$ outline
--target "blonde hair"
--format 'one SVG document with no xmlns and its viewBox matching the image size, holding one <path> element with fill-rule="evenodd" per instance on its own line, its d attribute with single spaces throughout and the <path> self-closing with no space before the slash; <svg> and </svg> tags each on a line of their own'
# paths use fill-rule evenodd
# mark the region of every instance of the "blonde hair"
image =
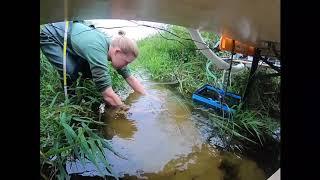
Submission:
<svg viewBox="0 0 320 180">
<path fill-rule="evenodd" d="M 139 52 L 137 45 L 135 41 L 125 36 L 125 32 L 123 30 L 119 30 L 118 35 L 118 36 L 113 39 L 112 38 L 111 45 L 113 47 L 119 47 L 124 54 L 131 54 L 136 58 L 138 56 Z"/>
</svg>

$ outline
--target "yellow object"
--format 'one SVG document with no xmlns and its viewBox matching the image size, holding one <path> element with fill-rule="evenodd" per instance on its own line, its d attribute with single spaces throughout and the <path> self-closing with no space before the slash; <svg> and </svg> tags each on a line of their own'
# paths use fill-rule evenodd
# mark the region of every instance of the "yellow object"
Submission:
<svg viewBox="0 0 320 180">
<path fill-rule="evenodd" d="M 64 8 L 65 12 L 64 10 L 65 20 L 64 38 L 63 53 L 63 74 L 64 84 L 64 88 L 65 98 L 68 99 L 67 88 L 66 67 L 67 69 L 66 65 L 66 61 L 67 45 L 67 37 L 68 33 L 69 21 L 67 21 L 68 13 L 68 0 L 65 0 L 64 3 Z"/>
<path fill-rule="evenodd" d="M 222 50 L 228 51 L 236 53 L 239 53 L 245 55 L 253 56 L 255 52 L 255 48 L 246 44 L 240 42 L 232 39 L 225 36 L 222 36 L 219 48 Z"/>
<path fill-rule="evenodd" d="M 65 35 L 64 41 L 63 54 L 63 58 L 64 64 L 63 62 L 64 66 L 63 70 L 64 76 L 64 83 L 65 87 L 67 85 L 66 80 L 66 58 L 67 42 L 67 38 Z M 67 32 L 69 23 L 70 22 L 66 21 L 65 30 L 65 32 L 66 32 Z M 67 33 L 64 33 L 66 34 L 67 34 Z"/>
<path fill-rule="evenodd" d="M 64 40 L 63 53 L 63 71 L 64 87 L 64 91 L 66 99 L 67 97 L 67 86 L 66 71 L 66 55 L 67 51 L 66 53 L 67 47 L 67 35 L 69 23 L 70 22 L 66 21 L 65 28 Z"/>
</svg>

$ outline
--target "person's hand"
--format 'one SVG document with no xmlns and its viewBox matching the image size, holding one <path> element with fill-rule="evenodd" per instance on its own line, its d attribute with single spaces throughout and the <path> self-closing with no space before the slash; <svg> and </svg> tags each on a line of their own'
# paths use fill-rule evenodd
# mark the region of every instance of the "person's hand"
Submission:
<svg viewBox="0 0 320 180">
<path fill-rule="evenodd" d="M 128 111 L 130 108 L 131 107 L 125 104 L 122 105 L 121 104 L 118 108 L 119 110 Z"/>
</svg>

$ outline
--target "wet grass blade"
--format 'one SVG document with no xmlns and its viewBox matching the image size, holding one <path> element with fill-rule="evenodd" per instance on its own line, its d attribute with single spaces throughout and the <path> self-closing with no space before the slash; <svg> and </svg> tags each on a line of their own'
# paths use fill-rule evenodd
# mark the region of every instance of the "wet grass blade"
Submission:
<svg viewBox="0 0 320 180">
<path fill-rule="evenodd" d="M 108 171 L 112 174 L 113 174 L 114 177 L 118 179 L 118 178 L 113 171 L 109 164 L 106 160 L 105 152 L 102 144 L 101 141 L 97 140 L 96 143 L 97 141 L 98 147 L 102 153 L 103 157 L 99 157 L 103 159 L 104 163 L 106 166 Z"/>
<path fill-rule="evenodd" d="M 253 128 L 254 132 L 255 130 L 256 135 L 258 138 L 262 146 L 263 146 L 263 144 L 260 137 L 260 132 L 259 134 L 257 130 L 256 129 L 258 128 Z"/>
<path fill-rule="evenodd" d="M 60 148 L 53 148 L 48 151 L 49 152 L 47 152 L 43 154 L 47 157 L 49 157 L 53 155 L 59 154 L 66 151 L 71 149 L 77 145 L 73 145 L 69 146 Z"/>
<path fill-rule="evenodd" d="M 241 122 L 245 128 L 246 128 L 248 132 L 254 136 L 254 135 L 247 126 L 246 122 L 242 121 Z"/>
<path fill-rule="evenodd" d="M 96 160 L 95 154 L 91 151 L 93 150 L 89 148 L 88 142 L 84 136 L 82 128 L 79 128 L 79 132 L 80 144 L 82 150 L 85 154 L 86 156 L 96 167 L 101 176 L 105 176 L 104 175 L 99 166 Z"/>
<path fill-rule="evenodd" d="M 84 163 L 85 157 L 83 150 L 82 152 L 81 143 L 80 137 L 82 133 L 82 132 L 81 128 L 78 128 L 78 131 L 77 140 L 80 145 L 79 153 L 79 157 L 78 157 L 80 162 L 82 166 L 85 166 L 85 161 Z"/>
<path fill-rule="evenodd" d="M 94 138 L 97 138 L 95 139 L 100 140 L 101 144 L 102 142 L 103 147 L 108 149 L 112 152 L 119 157 L 123 159 L 127 159 L 126 160 L 128 159 L 126 158 L 122 155 L 118 153 L 110 146 L 108 142 L 105 141 L 105 140 L 94 133 L 92 131 L 86 124 L 82 123 L 82 125 L 84 128 L 90 135 L 91 136 Z"/>
<path fill-rule="evenodd" d="M 53 99 L 49 106 L 49 108 L 52 108 L 55 103 L 57 98 L 60 94 L 60 93 L 59 91 Z"/>
<path fill-rule="evenodd" d="M 63 122 L 60 124 L 63 126 L 65 130 L 65 134 L 70 135 L 70 136 L 74 141 L 77 137 L 77 136 L 74 130 L 67 124 Z"/>
<path fill-rule="evenodd" d="M 90 118 L 86 118 L 90 120 L 85 120 L 84 121 L 85 117 L 72 117 L 72 121 L 73 120 L 80 122 L 87 123 L 92 123 L 102 125 L 107 125 L 103 122 L 95 121 Z"/>
<path fill-rule="evenodd" d="M 98 158 L 100 160 L 101 160 L 106 167 L 107 169 L 107 170 L 111 173 L 107 175 L 112 176 L 113 176 L 118 179 L 115 174 L 112 170 L 110 166 L 109 167 L 109 163 L 106 161 L 106 157 L 105 157 L 103 149 L 98 148 L 95 142 L 93 141 L 95 140 L 90 140 L 87 142 L 91 145 L 90 146 Z M 99 140 L 96 141 L 99 142 Z"/>
</svg>

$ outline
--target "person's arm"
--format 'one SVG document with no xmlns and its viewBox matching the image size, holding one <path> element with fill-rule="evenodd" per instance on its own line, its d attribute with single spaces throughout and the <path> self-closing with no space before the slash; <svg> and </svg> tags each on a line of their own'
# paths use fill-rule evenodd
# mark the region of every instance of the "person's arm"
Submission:
<svg viewBox="0 0 320 180">
<path fill-rule="evenodd" d="M 129 106 L 125 105 L 121 100 L 119 96 L 113 91 L 112 87 L 109 87 L 105 89 L 102 93 L 103 99 L 113 107 L 115 108 L 119 108 L 124 110 L 128 110 L 129 108 Z"/>
<path fill-rule="evenodd" d="M 132 88 L 134 91 L 149 97 L 154 100 L 158 101 L 163 102 L 162 100 L 157 97 L 154 96 L 150 94 L 146 91 L 144 87 L 137 78 L 136 78 L 132 75 L 131 74 L 129 68 L 125 67 L 123 68 L 118 70 L 118 73 L 123 76 L 123 77 Z"/>
<path fill-rule="evenodd" d="M 97 45 L 91 45 L 91 44 L 87 46 L 87 49 L 83 49 L 83 55 L 88 61 L 90 67 L 91 75 L 92 73 L 92 78 L 95 83 L 98 90 L 100 91 L 103 98 L 106 103 L 110 105 L 114 108 L 118 108 L 127 110 L 128 108 L 121 100 L 119 96 L 113 91 L 112 86 L 112 80 L 108 70 L 107 58 L 106 53 L 103 48 Z"/>
<path fill-rule="evenodd" d="M 158 97 L 154 96 L 150 94 L 145 90 L 143 85 L 142 85 L 138 79 L 131 75 L 130 76 L 126 78 L 127 83 L 134 89 L 134 91 L 142 94 L 152 99 L 153 100 L 160 101 L 158 102 L 163 102 L 163 99 L 161 99 Z"/>
<path fill-rule="evenodd" d="M 137 79 L 132 75 L 130 75 L 130 76 L 126 78 L 127 83 L 131 86 L 133 90 L 144 95 L 146 95 L 146 92 L 143 85 L 142 85 L 138 79 Z"/>
<path fill-rule="evenodd" d="M 131 73 L 128 67 L 123 67 L 122 69 L 118 69 L 117 71 L 126 81 L 132 88 L 134 91 L 144 95 L 146 95 L 146 92 L 143 86 L 138 79 L 135 78 Z"/>
<path fill-rule="evenodd" d="M 103 99 L 107 102 L 112 106 L 119 106 L 123 105 L 123 103 L 118 95 L 113 91 L 112 87 L 109 87 L 105 89 L 102 93 Z"/>
</svg>

